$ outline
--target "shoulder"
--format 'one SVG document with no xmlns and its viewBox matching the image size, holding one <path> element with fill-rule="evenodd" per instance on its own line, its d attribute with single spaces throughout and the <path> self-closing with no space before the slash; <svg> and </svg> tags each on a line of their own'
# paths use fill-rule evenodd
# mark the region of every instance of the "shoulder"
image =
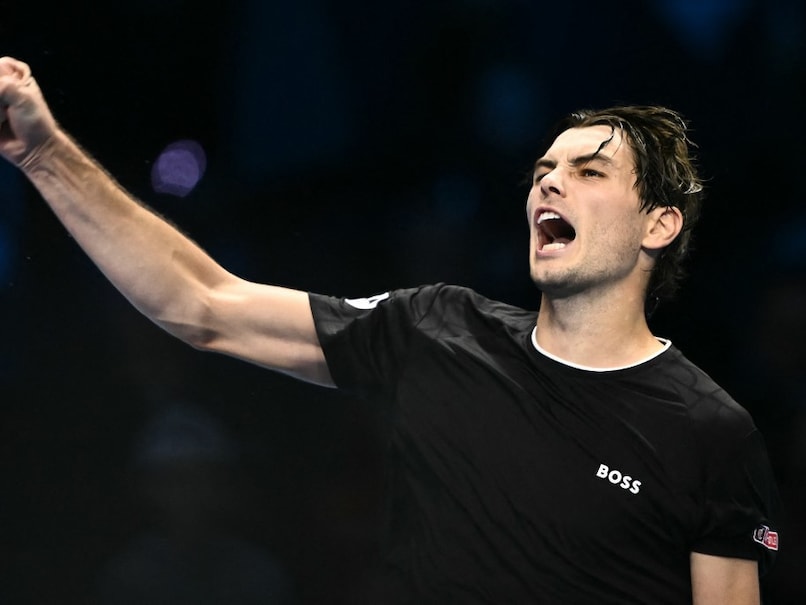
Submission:
<svg viewBox="0 0 806 605">
<path fill-rule="evenodd" d="M 361 389 L 368 393 L 393 384 L 414 359 L 423 368 L 425 353 L 448 352 L 451 359 L 459 349 L 478 357 L 485 348 L 481 343 L 511 343 L 518 329 L 534 320 L 534 314 L 486 298 L 466 287 L 443 284 L 437 284 L 389 291 L 365 298 L 341 298 L 310 294 L 310 303 L 318 339 L 335 383 L 343 388 Z"/>
<path fill-rule="evenodd" d="M 310 294 L 311 303 L 315 316 L 334 315 L 345 317 L 362 317 L 371 316 L 393 318 L 398 318 L 425 330 L 449 330 L 470 324 L 489 323 L 509 324 L 514 323 L 533 322 L 536 314 L 505 303 L 488 298 L 467 287 L 443 283 L 438 283 L 409 288 L 392 290 L 364 298 L 342 298 Z"/>
<path fill-rule="evenodd" d="M 716 444 L 724 446 L 742 441 L 757 430 L 750 413 L 704 371 L 686 357 L 676 347 L 671 347 L 661 367 L 667 383 L 685 407 L 691 428 L 701 441 L 712 445 Z"/>
<path fill-rule="evenodd" d="M 391 295 L 393 298 L 410 296 L 414 299 L 419 299 L 418 307 L 421 311 L 418 323 L 420 330 L 426 332 L 438 332 L 442 337 L 458 336 L 479 331 L 507 332 L 520 333 L 534 326 L 536 315 L 536 311 L 529 311 L 513 305 L 489 298 L 468 287 L 441 283 Z"/>
</svg>

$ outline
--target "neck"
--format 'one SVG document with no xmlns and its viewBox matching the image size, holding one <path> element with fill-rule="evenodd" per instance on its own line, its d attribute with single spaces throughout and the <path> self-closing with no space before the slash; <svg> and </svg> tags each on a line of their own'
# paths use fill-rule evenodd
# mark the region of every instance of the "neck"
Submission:
<svg viewBox="0 0 806 605">
<path fill-rule="evenodd" d="M 544 293 L 537 322 L 536 339 L 541 348 L 555 356 L 573 363 L 595 368 L 604 368 L 630 365 L 641 361 L 659 350 L 663 346 L 651 333 L 645 319 L 643 296 L 624 296 L 623 292 L 590 292 L 558 299 Z"/>
</svg>

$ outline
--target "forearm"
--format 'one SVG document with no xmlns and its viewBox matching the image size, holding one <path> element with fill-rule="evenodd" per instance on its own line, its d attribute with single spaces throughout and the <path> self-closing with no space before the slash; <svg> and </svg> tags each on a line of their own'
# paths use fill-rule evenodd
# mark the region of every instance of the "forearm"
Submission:
<svg viewBox="0 0 806 605">
<path fill-rule="evenodd" d="M 231 277 L 201 249 L 171 225 L 135 200 L 65 134 L 59 130 L 20 165 L 22 169 L 70 233 L 113 284 L 143 313 L 170 332 L 191 343 L 203 337 L 204 293 Z"/>
</svg>

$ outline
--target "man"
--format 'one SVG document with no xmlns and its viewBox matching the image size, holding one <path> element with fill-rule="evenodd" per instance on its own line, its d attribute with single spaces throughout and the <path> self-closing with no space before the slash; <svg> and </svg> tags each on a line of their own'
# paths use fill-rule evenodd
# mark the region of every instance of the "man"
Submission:
<svg viewBox="0 0 806 605">
<path fill-rule="evenodd" d="M 197 348 L 222 352 L 314 383 L 347 389 L 390 406 L 389 518 L 382 603 L 677 603 L 749 605 L 759 603 L 758 573 L 778 547 L 773 520 L 776 496 L 763 444 L 747 413 L 674 347 L 650 333 L 644 303 L 673 289 L 699 202 L 700 184 L 692 167 L 683 121 L 664 108 L 623 108 L 574 116 L 536 164 L 526 210 L 531 230 L 530 270 L 543 295 L 539 315 L 492 301 L 464 288 L 441 285 L 392 292 L 366 299 L 343 300 L 245 281 L 228 273 L 183 235 L 129 196 L 58 128 L 27 65 L 6 57 L 0 60 L 0 98 L 6 122 L 0 131 L 0 153 L 20 167 L 82 247 L 129 300 L 157 324 Z"/>
</svg>

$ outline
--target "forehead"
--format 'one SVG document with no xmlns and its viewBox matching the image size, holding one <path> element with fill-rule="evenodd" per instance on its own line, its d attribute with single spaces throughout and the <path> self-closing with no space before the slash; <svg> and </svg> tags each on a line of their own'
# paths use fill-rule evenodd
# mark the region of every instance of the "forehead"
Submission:
<svg viewBox="0 0 806 605">
<path fill-rule="evenodd" d="M 632 167 L 633 163 L 632 151 L 620 128 L 612 129 L 607 125 L 590 126 L 571 128 L 560 133 L 545 154 L 546 158 L 557 162 L 570 161 L 576 158 L 593 154 L 599 149 L 598 156 L 603 156 L 613 161 L 614 165 Z M 600 149 L 601 144 L 609 139 L 612 134 L 612 139 Z"/>
</svg>

